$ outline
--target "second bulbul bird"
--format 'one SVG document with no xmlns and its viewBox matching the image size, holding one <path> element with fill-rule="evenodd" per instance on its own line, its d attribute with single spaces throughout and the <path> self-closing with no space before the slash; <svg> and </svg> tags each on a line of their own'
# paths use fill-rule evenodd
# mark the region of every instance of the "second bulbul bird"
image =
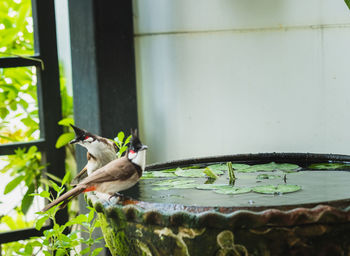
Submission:
<svg viewBox="0 0 350 256">
<path fill-rule="evenodd" d="M 117 158 L 117 153 L 118 149 L 115 143 L 108 139 L 91 133 L 83 129 L 77 127 L 71 124 L 71 126 L 74 130 L 76 137 L 69 144 L 77 144 L 82 146 L 87 149 L 87 163 L 85 167 L 80 171 L 74 179 L 78 181 L 83 178 Z"/>
</svg>

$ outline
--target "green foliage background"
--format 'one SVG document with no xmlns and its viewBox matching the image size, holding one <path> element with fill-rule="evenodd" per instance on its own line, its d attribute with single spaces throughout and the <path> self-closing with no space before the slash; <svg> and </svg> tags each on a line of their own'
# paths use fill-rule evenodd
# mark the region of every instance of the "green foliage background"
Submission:
<svg viewBox="0 0 350 256">
<path fill-rule="evenodd" d="M 40 138 L 38 108 L 36 67 L 0 68 L 0 144 L 29 141 Z M 22 195 L 21 203 L 10 212 L 0 217 L 1 226 L 11 230 L 30 227 L 34 226 L 34 220 L 28 220 L 26 215 L 34 200 L 33 193 L 38 193 L 42 187 L 52 186 L 51 180 L 61 183 L 61 180 L 46 172 L 46 166 L 42 164 L 41 154 L 35 146 L 27 149 L 17 149 L 14 155 L 0 157 L 0 161 L 8 163 L 0 172 L 11 176 L 11 180 L 5 187 L 3 191 L 5 195 L 13 192 L 17 187 L 21 187 Z M 0 58 L 17 56 L 25 58 L 35 55 L 33 27 L 32 8 L 30 0 L 0 0 Z M 1 245 L 1 255 L 28 255 L 34 245 L 29 243 L 38 239 L 5 244 Z M 73 100 L 67 91 L 63 68 L 60 66 L 60 77 L 63 117 L 73 119 Z M 74 147 L 67 148 L 67 160 L 66 169 L 68 173 L 75 170 Z M 70 132 L 66 126 L 65 131 Z"/>
</svg>

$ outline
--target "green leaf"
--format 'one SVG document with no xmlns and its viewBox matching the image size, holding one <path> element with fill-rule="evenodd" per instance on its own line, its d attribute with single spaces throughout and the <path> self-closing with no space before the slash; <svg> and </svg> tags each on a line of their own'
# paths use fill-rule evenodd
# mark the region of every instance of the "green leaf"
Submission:
<svg viewBox="0 0 350 256">
<path fill-rule="evenodd" d="M 55 182 L 51 182 L 51 185 L 54 190 L 58 193 L 59 193 L 61 189 Z"/>
<path fill-rule="evenodd" d="M 348 8 L 350 9 L 350 0 L 344 0 Z"/>
<path fill-rule="evenodd" d="M 272 179 L 281 178 L 281 177 L 280 175 L 264 174 L 261 174 L 257 175 L 256 179 L 260 180 L 267 179 Z"/>
<path fill-rule="evenodd" d="M 215 164 L 207 166 L 208 167 L 213 170 L 219 170 L 228 171 L 227 164 L 223 163 L 219 163 L 221 164 Z M 237 170 L 238 169 L 245 169 L 250 167 L 251 166 L 246 164 L 232 163 L 232 165 L 233 169 Z"/>
<path fill-rule="evenodd" d="M 251 188 L 244 188 L 229 186 L 227 187 L 226 187 L 215 190 L 213 191 L 216 193 L 230 195 L 240 194 L 245 193 L 249 193 L 251 190 Z"/>
<path fill-rule="evenodd" d="M 61 120 L 57 123 L 60 125 L 70 127 L 70 124 L 73 124 L 74 126 L 74 119 L 72 118 L 65 118 Z"/>
<path fill-rule="evenodd" d="M 91 222 L 93 220 L 94 214 L 94 210 L 91 209 L 88 215 L 87 222 Z"/>
<path fill-rule="evenodd" d="M 232 186 L 225 184 L 203 184 L 196 186 L 197 189 L 204 190 L 212 190 L 224 188 L 228 187 L 232 187 Z"/>
<path fill-rule="evenodd" d="M 83 222 L 87 222 L 88 217 L 86 215 L 82 214 L 79 215 L 66 223 L 67 226 L 70 226 L 76 224 L 82 224 Z"/>
<path fill-rule="evenodd" d="M 320 170 L 327 170 L 344 169 L 348 169 L 350 168 L 350 164 L 346 163 L 315 163 L 317 164 L 313 164 L 308 167 L 309 169 Z"/>
<path fill-rule="evenodd" d="M 121 144 L 123 143 L 125 136 L 124 131 L 123 133 L 122 131 L 118 133 L 117 138 L 117 142 Z"/>
<path fill-rule="evenodd" d="M 35 226 L 35 228 L 38 230 L 40 230 L 45 223 L 49 218 L 49 216 L 44 216 L 40 218 L 36 221 Z"/>
<path fill-rule="evenodd" d="M 177 170 L 175 172 L 176 175 L 182 177 L 187 177 L 198 178 L 205 177 L 204 169 L 185 169 L 177 168 Z M 223 173 L 223 171 L 217 170 L 213 170 L 213 172 L 217 175 L 222 175 Z"/>
<path fill-rule="evenodd" d="M 209 178 L 216 179 L 219 177 L 208 167 L 206 168 L 205 168 L 203 172 L 205 173 L 203 174 L 206 174 Z"/>
<path fill-rule="evenodd" d="M 155 191 L 169 190 L 173 188 L 170 186 L 166 186 L 162 187 L 164 186 L 160 186 L 158 187 L 153 187 L 152 190 Z"/>
<path fill-rule="evenodd" d="M 65 175 L 62 180 L 61 186 L 65 185 L 69 179 L 70 177 L 70 171 L 67 171 Z"/>
<path fill-rule="evenodd" d="M 46 256 L 51 256 L 51 252 L 47 251 L 43 251 L 43 252 L 45 255 Z"/>
<path fill-rule="evenodd" d="M 88 253 L 92 250 L 90 249 L 92 248 L 88 247 L 86 248 L 80 252 L 80 255 L 83 255 Z"/>
<path fill-rule="evenodd" d="M 50 198 L 50 193 L 47 191 L 43 191 L 38 195 L 41 197 L 46 198 Z"/>
<path fill-rule="evenodd" d="M 104 249 L 102 248 L 98 248 L 94 249 L 94 251 L 92 252 L 92 256 L 96 256 L 100 254 L 99 253 Z"/>
<path fill-rule="evenodd" d="M 34 247 L 42 247 L 42 245 L 39 241 L 35 240 L 31 242 L 31 245 Z"/>
<path fill-rule="evenodd" d="M 272 171 L 280 170 L 283 171 L 296 171 L 300 169 L 300 167 L 299 166 L 295 164 L 284 163 L 280 163 L 270 162 L 272 163 L 263 164 L 259 164 L 248 167 L 250 168 L 243 169 L 239 169 L 236 171 L 241 172 L 255 172 L 262 171 L 260 172 L 267 171 L 265 172 Z"/>
<path fill-rule="evenodd" d="M 8 114 L 9 114 L 9 110 L 8 109 L 3 107 L 4 108 L 0 108 L 0 117 L 1 119 L 5 119 Z"/>
<path fill-rule="evenodd" d="M 298 185 L 291 185 L 285 184 L 281 184 L 276 186 L 274 185 L 257 186 L 252 189 L 253 191 L 257 193 L 270 194 L 279 194 L 295 192 L 301 190 L 301 187 Z"/>
<path fill-rule="evenodd" d="M 67 255 L 66 252 L 66 250 L 61 248 L 57 250 L 55 254 L 56 256 L 60 256 Z"/>
<path fill-rule="evenodd" d="M 64 133 L 60 135 L 56 142 L 56 148 L 60 148 L 66 145 L 72 140 L 75 138 L 75 134 L 72 132 L 68 132 L 70 133 Z"/>
<path fill-rule="evenodd" d="M 15 178 L 7 184 L 4 190 L 4 195 L 7 194 L 17 187 L 25 177 L 26 176 L 23 175 L 19 176 Z"/>
<path fill-rule="evenodd" d="M 173 173 L 164 171 L 145 171 L 143 174 L 142 178 L 140 179 L 145 179 L 162 178 L 168 178 L 175 177 L 177 176 Z"/>
<path fill-rule="evenodd" d="M 132 137 L 130 134 L 125 141 L 124 144 L 125 145 L 127 145 L 130 141 Z"/>
<path fill-rule="evenodd" d="M 35 152 L 37 152 L 38 149 L 37 146 L 32 146 L 28 149 L 27 154 L 27 155 L 31 157 Z"/>
<path fill-rule="evenodd" d="M 29 243 L 27 244 L 26 245 L 24 251 L 25 255 L 32 255 L 33 251 L 33 248 L 31 244 Z"/>
<path fill-rule="evenodd" d="M 153 184 L 154 185 L 159 186 L 161 187 L 154 187 L 152 190 L 158 191 L 157 190 L 176 189 L 182 189 L 195 188 L 198 184 L 195 183 L 195 180 L 189 179 L 184 179 L 178 178 L 180 179 L 169 179 L 160 181 Z"/>
<path fill-rule="evenodd" d="M 33 182 L 28 188 L 28 189 L 24 196 L 22 200 L 21 207 L 22 212 L 25 214 L 26 214 L 30 207 L 33 201 L 34 197 L 29 195 L 34 192 L 35 189 L 34 184 Z"/>
</svg>

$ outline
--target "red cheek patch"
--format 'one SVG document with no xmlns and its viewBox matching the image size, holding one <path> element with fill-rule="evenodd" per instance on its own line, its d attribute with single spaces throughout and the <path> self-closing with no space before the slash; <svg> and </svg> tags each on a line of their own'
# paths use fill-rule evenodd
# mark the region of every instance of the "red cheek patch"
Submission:
<svg viewBox="0 0 350 256">
<path fill-rule="evenodd" d="M 84 140 L 90 139 L 89 138 L 89 136 L 85 136 Z"/>
<path fill-rule="evenodd" d="M 132 150 L 128 151 L 132 154 L 135 154 L 135 151 Z"/>
</svg>

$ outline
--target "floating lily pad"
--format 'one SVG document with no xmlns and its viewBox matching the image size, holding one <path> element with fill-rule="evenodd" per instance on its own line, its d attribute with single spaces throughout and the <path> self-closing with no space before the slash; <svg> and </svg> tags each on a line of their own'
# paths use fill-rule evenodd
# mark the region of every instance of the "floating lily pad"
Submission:
<svg viewBox="0 0 350 256">
<path fill-rule="evenodd" d="M 251 188 L 244 188 L 229 186 L 227 186 L 213 191 L 216 193 L 230 195 L 238 194 L 249 193 L 251 190 Z"/>
<path fill-rule="evenodd" d="M 284 163 L 280 163 L 270 162 L 272 163 L 264 164 L 259 164 L 248 167 L 250 168 L 243 169 L 239 169 L 236 171 L 241 172 L 256 172 L 260 171 L 261 172 L 265 171 L 265 172 L 278 170 L 285 171 L 295 171 L 301 168 L 299 166 L 295 164 Z"/>
<path fill-rule="evenodd" d="M 172 169 L 167 169 L 161 170 L 161 172 L 166 173 L 174 173 L 175 172 L 177 168 L 170 168 Z"/>
<path fill-rule="evenodd" d="M 269 194 L 277 194 L 281 193 L 281 194 L 285 193 L 289 193 L 298 191 L 302 188 L 301 187 L 297 185 L 281 184 L 279 185 L 273 185 L 257 186 L 252 188 L 253 191 L 258 193 Z"/>
<path fill-rule="evenodd" d="M 168 187 L 158 186 L 157 187 L 153 187 L 152 190 L 157 191 L 168 190 L 172 189 L 172 187 Z"/>
<path fill-rule="evenodd" d="M 309 166 L 310 169 L 319 170 L 330 170 L 339 169 L 350 169 L 350 164 L 348 163 L 316 163 L 318 164 L 313 164 Z"/>
<path fill-rule="evenodd" d="M 202 190 L 212 190 L 219 189 L 227 187 L 232 187 L 232 186 L 225 184 L 199 184 L 201 185 L 197 185 L 196 188 Z"/>
<path fill-rule="evenodd" d="M 176 179 L 168 179 L 159 181 L 152 184 L 152 185 L 163 186 L 171 186 L 187 184 L 193 183 L 196 181 L 192 179 L 186 179 L 178 178 Z"/>
<path fill-rule="evenodd" d="M 180 177 L 186 177 L 199 178 L 206 177 L 206 175 L 204 172 L 205 169 L 186 169 L 186 170 L 179 168 L 178 167 L 175 173 L 175 174 Z M 217 170 L 211 170 L 217 175 L 222 175 L 223 173 L 223 171 Z"/>
<path fill-rule="evenodd" d="M 167 178 L 176 177 L 176 176 L 173 172 L 163 171 L 145 171 L 142 176 L 141 179 L 145 179 L 162 178 Z"/>
<path fill-rule="evenodd" d="M 236 170 L 245 169 L 246 169 L 250 167 L 250 165 L 244 164 L 242 164 L 232 163 L 232 168 Z"/>
<path fill-rule="evenodd" d="M 228 170 L 226 162 L 225 164 L 215 164 L 207 166 L 209 168 L 213 170 L 217 170 L 226 171 Z M 246 169 L 250 167 L 250 165 L 244 164 L 232 163 L 232 165 L 233 169 L 237 169 L 235 170 L 242 169 Z"/>
<path fill-rule="evenodd" d="M 189 179 L 184 179 L 178 178 L 180 179 L 171 179 L 163 180 L 152 184 L 161 188 L 154 187 L 153 190 L 157 190 L 176 189 L 182 189 L 195 188 L 198 184 L 195 183 L 195 180 Z"/>
<path fill-rule="evenodd" d="M 280 175 L 266 174 L 261 174 L 257 175 L 256 179 L 262 180 L 265 179 L 274 179 L 281 178 L 281 177 Z"/>
</svg>

